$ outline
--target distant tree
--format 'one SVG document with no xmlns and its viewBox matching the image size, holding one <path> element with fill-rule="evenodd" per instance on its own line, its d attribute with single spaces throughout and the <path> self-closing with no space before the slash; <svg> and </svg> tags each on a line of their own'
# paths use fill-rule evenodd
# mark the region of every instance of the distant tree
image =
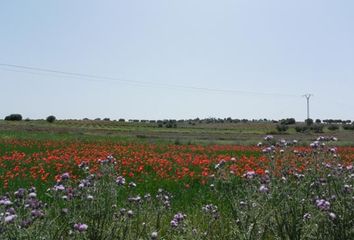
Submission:
<svg viewBox="0 0 354 240">
<path fill-rule="evenodd" d="M 121 122 L 125 122 L 125 119 L 121 118 L 117 121 Z"/>
<path fill-rule="evenodd" d="M 93 120 L 98 121 L 102 120 L 100 119 L 102 118 L 96 118 Z"/>
<path fill-rule="evenodd" d="M 308 126 L 312 125 L 314 121 L 312 120 L 314 119 L 309 118 L 305 120 L 306 125 L 308 125 Z"/>
<path fill-rule="evenodd" d="M 56 120 L 56 117 L 52 115 L 51 115 L 47 117 L 46 120 L 47 122 L 52 123 Z"/>
<path fill-rule="evenodd" d="M 22 115 L 20 114 L 12 114 L 5 117 L 6 122 L 7 121 L 21 121 L 22 119 Z"/>
<path fill-rule="evenodd" d="M 321 120 L 320 119 L 316 119 L 315 122 L 316 124 L 320 124 L 321 122 Z"/>
<path fill-rule="evenodd" d="M 353 121 L 349 120 L 345 120 L 344 122 L 343 120 L 343 124 L 349 124 Z"/>
<path fill-rule="evenodd" d="M 177 126 L 177 121 L 173 119 L 169 120 L 168 121 L 165 125 L 166 128 L 176 128 Z"/>
<path fill-rule="evenodd" d="M 104 118 L 103 121 L 110 121 L 110 118 Z"/>
</svg>

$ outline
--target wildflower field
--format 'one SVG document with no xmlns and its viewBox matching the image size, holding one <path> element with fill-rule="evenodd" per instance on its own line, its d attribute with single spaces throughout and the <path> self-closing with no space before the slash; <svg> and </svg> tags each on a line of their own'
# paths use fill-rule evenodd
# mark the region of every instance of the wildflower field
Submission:
<svg viewBox="0 0 354 240">
<path fill-rule="evenodd" d="M 354 239 L 354 147 L 335 147 L 338 140 L 334 137 L 320 137 L 308 145 L 302 145 L 293 139 L 284 139 L 267 136 L 256 146 L 224 145 L 196 145 L 156 144 L 135 142 L 52 140 L 4 138 L 0 140 L 0 239 Z"/>
</svg>

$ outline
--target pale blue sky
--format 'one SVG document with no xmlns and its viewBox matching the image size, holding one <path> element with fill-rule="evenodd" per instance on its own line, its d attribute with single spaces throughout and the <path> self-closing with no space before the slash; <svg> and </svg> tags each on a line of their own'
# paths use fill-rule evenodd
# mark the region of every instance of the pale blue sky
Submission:
<svg viewBox="0 0 354 240">
<path fill-rule="evenodd" d="M 21 113 L 24 117 L 41 118 L 53 114 L 60 118 L 94 118 L 98 117 L 147 119 L 208 117 L 263 118 L 278 119 L 291 116 L 299 120 L 306 119 L 306 100 L 300 96 L 308 91 L 315 95 L 311 100 L 311 118 L 331 118 L 354 119 L 354 1 L 350 0 L 228 0 L 209 1 L 205 0 L 95 1 L 82 0 L 38 1 L 26 1 L 12 0 L 0 2 L 0 63 L 14 64 L 119 78 L 124 81 L 97 79 L 93 81 L 83 78 L 75 78 L 43 73 L 32 74 L 0 66 L 1 101 L 0 118 L 12 113 Z M 278 93 L 274 95 L 216 92 L 161 86 L 165 84 L 264 93 Z M 157 84 L 130 84 L 129 81 L 148 82 Z M 296 96 L 282 96 L 277 94 L 292 95 Z"/>
</svg>

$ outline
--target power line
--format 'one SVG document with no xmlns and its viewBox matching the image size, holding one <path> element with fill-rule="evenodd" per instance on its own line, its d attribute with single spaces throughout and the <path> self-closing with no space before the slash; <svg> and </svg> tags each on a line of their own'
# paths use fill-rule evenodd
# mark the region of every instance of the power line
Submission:
<svg viewBox="0 0 354 240">
<path fill-rule="evenodd" d="M 0 67 L 7 67 L 5 68 L 0 68 L 2 70 L 23 73 L 43 75 L 38 73 L 44 73 L 54 75 L 55 77 L 62 76 L 84 80 L 96 80 L 96 82 L 100 81 L 121 82 L 129 84 L 137 85 L 142 86 L 140 85 L 148 86 L 146 85 L 173 88 L 186 89 L 203 91 L 223 93 L 257 95 L 269 96 L 288 97 L 299 97 L 300 95 L 277 93 L 256 92 L 230 89 L 221 89 L 201 87 L 182 85 L 161 83 L 140 81 L 132 80 L 128 80 L 120 78 L 107 76 L 94 75 L 90 74 L 73 72 L 63 71 L 55 69 L 42 68 L 20 65 L 10 64 L 4 63 L 0 63 Z M 21 70 L 15 70 L 19 68 Z"/>
</svg>

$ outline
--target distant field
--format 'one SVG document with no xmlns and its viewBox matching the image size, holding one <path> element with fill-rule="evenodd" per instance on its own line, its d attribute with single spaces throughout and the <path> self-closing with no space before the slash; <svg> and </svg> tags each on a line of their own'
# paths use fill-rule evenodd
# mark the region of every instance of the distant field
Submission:
<svg viewBox="0 0 354 240">
<path fill-rule="evenodd" d="M 330 131 L 325 127 L 323 133 L 297 133 L 291 124 L 287 132 L 279 134 L 276 130 L 276 124 L 269 122 L 227 123 L 198 123 L 194 125 L 186 123 L 177 123 L 177 128 L 158 127 L 158 123 L 142 123 L 111 121 L 79 120 L 59 120 L 51 123 L 41 120 L 14 122 L 0 120 L 0 138 L 18 138 L 73 139 L 98 140 L 127 141 L 139 141 L 151 143 L 165 142 L 169 143 L 186 144 L 226 144 L 253 145 L 257 143 L 261 137 L 267 134 L 271 134 L 288 139 L 297 139 L 305 145 L 316 138 L 321 135 L 329 135 L 334 136 L 341 140 L 339 144 L 344 145 L 354 146 L 354 131 L 340 129 L 335 131 Z"/>
</svg>

